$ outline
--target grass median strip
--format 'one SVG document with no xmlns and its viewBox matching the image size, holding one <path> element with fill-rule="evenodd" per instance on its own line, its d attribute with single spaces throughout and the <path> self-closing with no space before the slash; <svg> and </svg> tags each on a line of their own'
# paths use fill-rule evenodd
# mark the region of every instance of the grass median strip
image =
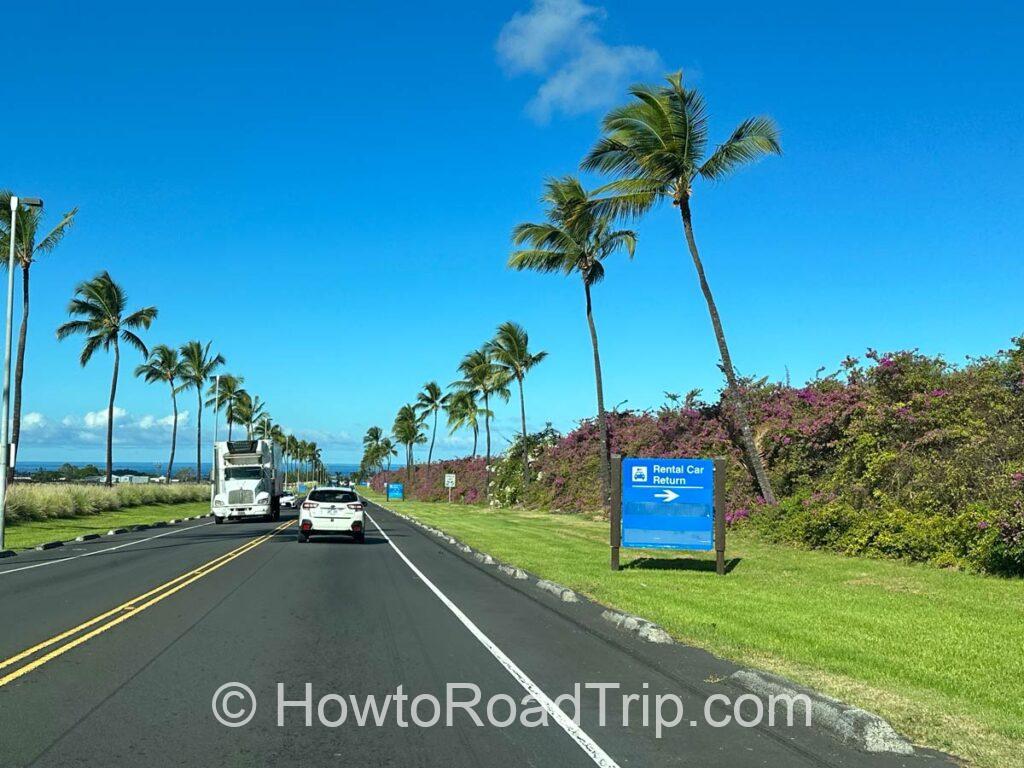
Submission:
<svg viewBox="0 0 1024 768">
<path fill-rule="evenodd" d="M 157 522 L 205 514 L 211 510 L 208 500 L 179 504 L 160 504 L 121 509 L 116 511 L 78 517 L 23 522 L 7 526 L 5 530 L 5 546 L 14 550 L 31 548 L 43 543 L 58 540 L 73 540 L 79 536 L 95 533 L 104 534 L 113 529 L 123 528 L 128 529 L 135 525 L 150 525 Z"/>
<path fill-rule="evenodd" d="M 588 596 L 601 603 L 655 622 L 677 639 L 749 666 L 772 671 L 882 715 L 917 743 L 956 753 L 985 768 L 1024 766 L 1024 654 L 1020 629 L 1024 624 L 1024 580 L 1000 579 L 895 562 L 847 557 L 767 544 L 748 534 L 730 533 L 728 557 L 734 559 L 732 571 L 725 578 L 714 574 L 713 560 L 699 553 L 624 551 L 624 570 L 614 574 L 608 569 L 608 524 L 581 517 L 526 510 L 491 510 L 476 506 L 384 501 L 381 495 L 361 489 L 369 498 L 442 530 L 481 551 Z"/>
<path fill-rule="evenodd" d="M 0 688 L 59 656 L 149 608 L 267 541 L 277 533 L 292 525 L 295 521 L 286 521 L 271 531 L 205 563 L 111 609 L 0 662 L 0 671 L 27 660 L 25 664 L 0 677 Z M 43 655 L 37 655 L 53 646 L 57 646 Z"/>
</svg>

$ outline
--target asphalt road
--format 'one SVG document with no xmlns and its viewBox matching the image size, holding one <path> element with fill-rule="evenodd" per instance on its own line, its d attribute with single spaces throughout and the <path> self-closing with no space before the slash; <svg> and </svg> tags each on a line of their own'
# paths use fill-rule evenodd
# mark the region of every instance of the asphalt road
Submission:
<svg viewBox="0 0 1024 768">
<path fill-rule="evenodd" d="M 713 727 L 704 722 L 705 700 L 712 694 L 741 695 L 719 682 L 732 667 L 694 648 L 649 645 L 612 627 L 583 606 L 561 604 L 554 597 L 483 566 L 372 504 L 366 544 L 360 545 L 343 538 L 296 542 L 294 515 L 276 522 L 217 525 L 198 521 L 0 561 L 0 766 L 268 766 L 558 766 L 786 766 L 933 766 L 950 764 L 939 755 L 870 755 L 847 746 L 816 726 Z M 218 722 L 211 703 L 216 691 L 235 681 L 249 686 L 258 704 L 249 722 L 235 728 Z M 598 690 L 581 689 L 578 726 L 567 717 L 558 722 L 549 701 L 587 683 L 610 683 L 605 725 L 599 722 Z M 393 698 L 380 725 L 356 725 L 353 712 L 374 694 L 379 705 L 400 686 L 407 697 L 401 721 Z M 656 734 L 656 695 L 678 695 L 686 713 L 680 724 Z M 472 689 L 462 687 L 446 698 L 449 684 L 475 685 L 479 688 L 478 727 L 465 710 L 452 711 L 452 726 L 445 725 L 446 700 L 470 701 Z M 434 706 L 421 699 L 417 725 L 410 712 L 411 698 L 430 693 L 440 702 L 440 724 L 430 727 Z M 245 718 L 244 698 L 228 696 L 224 720 Z M 489 722 L 486 703 L 494 698 L 493 721 L 506 720 L 515 701 L 517 718 L 507 727 Z M 636 694 L 629 727 L 622 727 L 624 693 Z M 285 707 L 279 722 L 278 700 L 306 700 L 311 704 Z M 717 721 L 733 710 L 723 705 L 710 709 Z M 332 726 L 342 716 L 338 696 L 346 703 L 346 722 Z M 649 705 L 648 726 L 642 725 L 642 701 Z M 664 704 L 665 719 L 673 719 L 676 707 Z M 537 698 L 523 706 L 528 690 Z"/>
</svg>

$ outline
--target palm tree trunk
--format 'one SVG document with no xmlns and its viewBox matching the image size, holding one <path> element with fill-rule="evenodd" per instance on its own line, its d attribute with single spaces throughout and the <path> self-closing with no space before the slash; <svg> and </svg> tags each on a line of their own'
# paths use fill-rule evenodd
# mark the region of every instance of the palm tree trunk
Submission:
<svg viewBox="0 0 1024 768">
<path fill-rule="evenodd" d="M 112 446 L 114 411 L 114 406 L 118 379 L 119 365 L 119 348 L 116 338 L 113 345 L 115 354 L 108 409 L 107 437 L 106 448 L 106 485 L 112 488 Z"/>
<path fill-rule="evenodd" d="M 517 379 L 519 387 L 521 410 L 522 431 L 523 443 L 523 465 L 524 487 L 529 485 L 528 449 L 527 442 L 527 434 L 523 380 L 520 375 Z"/>
<path fill-rule="evenodd" d="M 597 412 L 601 443 L 600 463 L 602 506 L 606 511 L 610 510 L 610 490 L 611 486 L 610 463 L 610 449 L 605 409 L 604 404 L 603 381 L 597 334 L 592 312 L 591 290 L 589 282 L 583 278 L 586 300 L 586 314 L 593 350 L 597 403 Z"/>
<path fill-rule="evenodd" d="M 170 485 L 175 454 L 178 417 L 178 411 L 176 401 L 176 393 L 172 381 L 171 385 L 173 414 L 172 431 L 172 441 L 169 461 L 167 470 L 166 479 L 167 484 Z"/>
<path fill-rule="evenodd" d="M 428 468 L 431 464 L 432 458 L 432 452 L 434 445 L 436 437 L 436 432 L 438 415 L 438 411 L 436 409 L 434 412 L 434 420 L 432 436 L 430 446 L 428 453 Z"/>
<path fill-rule="evenodd" d="M 198 402 L 197 417 L 197 453 L 196 482 L 202 482 L 201 462 L 202 446 L 202 437 L 201 425 L 203 408 L 202 393 L 201 385 L 197 385 Z"/>
<path fill-rule="evenodd" d="M 20 438 L 22 393 L 22 385 L 24 370 L 24 363 L 29 315 L 29 274 L 30 264 L 23 264 L 22 271 L 23 305 L 16 357 L 12 411 L 11 445 L 17 448 Z M 14 481 L 15 467 L 8 467 L 9 483 Z"/>
<path fill-rule="evenodd" d="M 489 393 L 484 390 L 485 416 L 485 438 L 486 448 L 485 471 L 485 497 L 489 502 L 490 484 L 491 443 L 491 438 L 489 424 Z"/>
<path fill-rule="evenodd" d="M 475 459 L 477 451 L 479 430 L 477 425 L 475 423 L 473 429 L 474 439 L 472 455 L 472 458 Z"/>
<path fill-rule="evenodd" d="M 699 280 L 702 292 L 705 298 L 719 349 L 723 368 L 727 381 L 728 396 L 732 403 L 740 436 L 741 444 L 762 496 L 766 503 L 775 504 L 776 500 L 761 457 L 754 440 L 744 400 L 739 388 L 718 310 L 706 277 L 693 233 L 689 198 L 686 194 L 680 201 L 680 210 L 687 243 Z"/>
</svg>

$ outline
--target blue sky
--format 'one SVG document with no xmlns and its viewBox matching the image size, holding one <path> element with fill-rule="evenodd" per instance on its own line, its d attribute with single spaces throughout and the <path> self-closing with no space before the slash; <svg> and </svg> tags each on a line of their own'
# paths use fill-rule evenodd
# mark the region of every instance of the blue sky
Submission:
<svg viewBox="0 0 1024 768">
<path fill-rule="evenodd" d="M 516 2 L 428 4 L 245 3 L 97 4 L 77 10 L 58 3 L 15 4 L 0 27 L 5 60 L 21 69 L 4 87 L 0 186 L 45 198 L 50 218 L 77 204 L 79 221 L 58 250 L 35 265 L 24 409 L 30 417 L 19 459 L 100 459 L 110 359 L 100 354 L 84 371 L 77 363 L 78 342 L 53 339 L 75 284 L 107 267 L 136 305 L 155 304 L 161 311 L 147 342 L 210 339 L 286 427 L 320 442 L 331 461 L 358 459 L 358 439 L 370 424 L 390 425 L 395 410 L 431 378 L 448 384 L 460 357 L 509 318 L 526 325 L 534 345 L 551 353 L 526 383 L 529 425 L 568 428 L 594 411 L 591 359 L 580 286 L 572 280 L 507 272 L 508 234 L 514 223 L 537 218 L 543 177 L 571 172 L 594 139 L 602 110 L 619 100 L 626 84 L 682 68 L 707 96 L 717 137 L 749 114 L 770 113 L 781 126 L 785 153 L 694 194 L 696 230 L 740 371 L 799 381 L 864 350 L 915 347 L 956 360 L 996 350 L 1024 329 L 1022 309 L 1024 67 L 1018 44 L 1023 12 L 1012 3 L 731 3 L 727 12 L 707 2 Z M 594 296 L 609 405 L 659 406 L 665 391 L 718 390 L 717 352 L 674 211 L 665 207 L 640 222 L 636 260 L 615 259 Z M 162 460 L 168 439 L 166 390 L 129 377 L 120 381 L 117 459 Z M 194 404 L 188 396 L 179 457 L 194 455 Z M 498 409 L 496 445 L 513 435 L 515 404 Z M 465 435 L 441 443 L 441 456 L 465 452 Z"/>
</svg>

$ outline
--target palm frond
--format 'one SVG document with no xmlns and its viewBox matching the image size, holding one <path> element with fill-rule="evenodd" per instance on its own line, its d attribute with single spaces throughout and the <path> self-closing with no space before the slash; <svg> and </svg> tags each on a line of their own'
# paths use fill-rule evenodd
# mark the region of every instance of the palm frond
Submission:
<svg viewBox="0 0 1024 768">
<path fill-rule="evenodd" d="M 782 153 L 778 127 L 771 118 L 760 116 L 746 119 L 735 129 L 730 137 L 718 147 L 699 169 L 700 176 L 709 180 L 720 180 L 741 165 L 752 162 L 771 154 L 778 155 Z"/>
</svg>

